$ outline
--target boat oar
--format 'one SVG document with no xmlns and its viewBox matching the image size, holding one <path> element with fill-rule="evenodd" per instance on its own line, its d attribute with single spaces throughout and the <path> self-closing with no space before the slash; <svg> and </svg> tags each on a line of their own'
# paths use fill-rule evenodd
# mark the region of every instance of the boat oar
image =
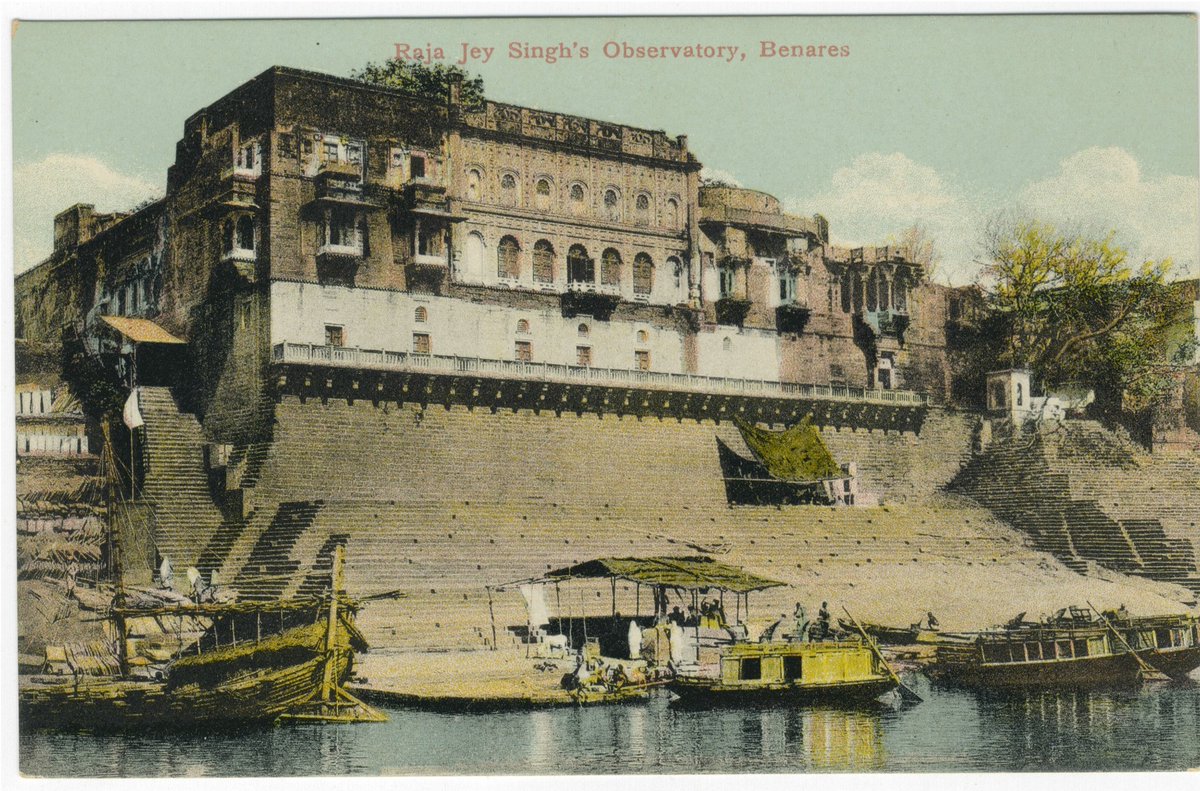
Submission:
<svg viewBox="0 0 1200 791">
<path fill-rule="evenodd" d="M 922 698 L 911 688 L 904 684 L 887 661 L 872 638 L 868 635 L 854 616 L 843 606 L 842 608 L 863 637 L 870 649 L 880 661 L 892 680 L 896 682 L 901 697 L 910 702 L 922 702 Z"/>
<path fill-rule="evenodd" d="M 1095 612 L 1108 628 L 1133 657 L 1140 667 L 1139 677 L 1142 682 L 1170 682 L 1170 676 L 1154 667 L 1141 658 L 1125 638 L 1097 608 L 1088 601 L 1089 607 Z"/>
</svg>

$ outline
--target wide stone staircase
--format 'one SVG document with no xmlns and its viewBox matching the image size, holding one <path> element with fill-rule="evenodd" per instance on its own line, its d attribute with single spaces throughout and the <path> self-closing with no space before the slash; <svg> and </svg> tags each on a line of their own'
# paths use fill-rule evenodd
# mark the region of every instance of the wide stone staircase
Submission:
<svg viewBox="0 0 1200 791">
<path fill-rule="evenodd" d="M 1197 567 L 1197 548 L 1200 544 L 1200 459 L 1183 456 L 1153 456 L 1092 421 L 1068 421 L 999 437 L 965 467 L 950 488 L 974 498 L 1009 523 L 1033 536 L 1036 546 L 1050 552 L 1070 567 L 1083 568 L 1090 561 L 1114 570 L 1179 584 L 1200 592 L 1200 572 Z"/>
<path fill-rule="evenodd" d="M 210 538 L 223 525 L 224 517 L 212 497 L 205 461 L 205 439 L 202 428 L 194 415 L 181 411 L 169 389 L 156 387 L 140 387 L 138 404 L 144 420 L 142 454 L 144 477 L 140 497 L 153 511 L 153 535 L 159 554 L 169 559 L 175 568 L 181 570 L 197 562 Z"/>
</svg>

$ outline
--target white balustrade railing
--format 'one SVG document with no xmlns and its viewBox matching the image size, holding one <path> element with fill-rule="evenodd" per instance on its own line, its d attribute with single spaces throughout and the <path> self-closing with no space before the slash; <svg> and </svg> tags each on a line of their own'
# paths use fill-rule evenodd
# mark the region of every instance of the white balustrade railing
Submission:
<svg viewBox="0 0 1200 791">
<path fill-rule="evenodd" d="M 540 381 L 624 386 L 706 393 L 724 393 L 913 405 L 925 405 L 926 396 L 910 391 L 865 388 L 842 385 L 826 385 L 623 369 L 503 360 L 284 342 L 273 345 L 272 358 L 274 363 L 307 364 L 377 370 L 465 373 L 497 378 L 511 378 Z"/>
</svg>

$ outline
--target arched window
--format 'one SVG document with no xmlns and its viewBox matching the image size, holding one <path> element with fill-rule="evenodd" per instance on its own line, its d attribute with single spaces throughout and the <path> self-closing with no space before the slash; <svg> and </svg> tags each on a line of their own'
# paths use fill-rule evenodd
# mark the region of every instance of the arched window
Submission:
<svg viewBox="0 0 1200 791">
<path fill-rule="evenodd" d="M 722 342 L 722 347 L 724 352 L 732 352 L 732 341 L 730 337 L 725 337 Z"/>
<path fill-rule="evenodd" d="M 511 173 L 505 173 L 501 176 L 500 185 L 502 202 L 506 205 L 512 206 L 517 204 L 519 196 L 517 180 L 515 175 Z"/>
<path fill-rule="evenodd" d="M 242 215 L 237 222 L 237 246 L 240 250 L 251 251 L 255 250 L 255 226 L 254 219 L 248 215 Z"/>
<path fill-rule="evenodd" d="M 618 287 L 620 286 L 622 260 L 618 251 L 613 248 L 608 248 L 604 250 L 601 259 L 601 285 Z"/>
<path fill-rule="evenodd" d="M 525 319 L 521 319 L 517 321 L 516 332 L 519 334 L 529 334 L 530 330 L 529 322 Z"/>
<path fill-rule="evenodd" d="M 907 303 L 908 293 L 907 276 L 903 273 L 898 273 L 895 280 L 894 291 L 894 300 L 896 310 L 900 312 L 907 312 Z"/>
<path fill-rule="evenodd" d="M 889 309 L 891 301 L 890 298 L 890 283 L 886 275 L 881 272 L 879 274 L 879 309 L 885 311 Z"/>
<path fill-rule="evenodd" d="M 857 271 L 853 273 L 852 286 L 852 308 L 854 313 L 862 313 L 864 304 L 863 285 L 861 274 Z"/>
<path fill-rule="evenodd" d="M 467 171 L 466 182 L 466 196 L 469 201 L 480 201 L 482 175 L 479 169 L 472 168 Z"/>
<path fill-rule="evenodd" d="M 464 275 L 470 280 L 475 281 L 480 279 L 483 273 L 485 249 L 483 236 L 478 232 L 474 231 L 467 234 L 465 246 L 464 265 Z"/>
<path fill-rule="evenodd" d="M 428 315 L 427 309 L 423 306 L 419 306 L 415 309 L 414 316 L 414 321 L 417 323 L 427 323 Z"/>
<path fill-rule="evenodd" d="M 680 223 L 679 203 L 676 199 L 672 198 L 667 201 L 666 208 L 666 222 L 669 228 L 674 229 L 678 227 Z"/>
<path fill-rule="evenodd" d="M 635 257 L 633 265 L 633 290 L 636 295 L 650 295 L 653 284 L 654 267 L 650 256 L 645 253 L 639 253 Z"/>
<path fill-rule="evenodd" d="M 844 313 L 849 313 L 851 310 L 851 304 L 853 283 L 850 271 L 846 270 L 842 275 L 840 281 L 840 296 L 841 308 Z"/>
<path fill-rule="evenodd" d="M 577 214 L 581 214 L 585 208 L 585 192 L 584 187 L 580 184 L 576 183 L 571 185 L 569 192 L 569 202 L 572 213 Z"/>
<path fill-rule="evenodd" d="M 222 238 L 222 249 L 224 253 L 228 254 L 233 252 L 235 240 L 235 224 L 232 218 L 224 220 Z"/>
<path fill-rule="evenodd" d="M 535 282 L 544 283 L 554 283 L 554 261 L 555 253 L 551 243 L 543 239 L 535 243 L 533 251 L 533 278 Z"/>
<path fill-rule="evenodd" d="M 551 185 L 549 180 L 545 178 L 541 178 L 537 180 L 535 187 L 535 203 L 538 210 L 545 211 L 549 209 L 551 192 Z"/>
<path fill-rule="evenodd" d="M 604 203 L 605 215 L 609 220 L 620 221 L 621 217 L 619 196 L 617 190 L 610 188 L 604 192 Z"/>
<path fill-rule="evenodd" d="M 586 249 L 581 245 L 576 244 L 570 247 L 567 255 L 568 283 L 595 283 L 594 263 L 593 259 L 589 258 Z"/>
<path fill-rule="evenodd" d="M 638 343 L 644 344 L 648 342 L 648 332 L 645 330 L 638 330 L 636 333 L 636 339 Z"/>
<path fill-rule="evenodd" d="M 643 193 L 638 195 L 635 202 L 635 216 L 637 224 L 642 225 L 648 225 L 650 216 L 650 203 L 649 196 Z"/>
<path fill-rule="evenodd" d="M 585 323 L 580 323 L 577 328 L 577 333 L 579 337 L 585 338 L 589 336 L 590 332 L 589 326 Z"/>
<path fill-rule="evenodd" d="M 866 281 L 866 308 L 869 313 L 877 310 L 878 302 L 878 289 L 877 278 L 874 272 L 871 272 Z"/>
<path fill-rule="evenodd" d="M 516 239 L 511 236 L 504 236 L 500 241 L 497 253 L 497 273 L 500 278 L 519 279 L 520 275 L 520 265 L 519 258 L 520 248 Z"/>
</svg>

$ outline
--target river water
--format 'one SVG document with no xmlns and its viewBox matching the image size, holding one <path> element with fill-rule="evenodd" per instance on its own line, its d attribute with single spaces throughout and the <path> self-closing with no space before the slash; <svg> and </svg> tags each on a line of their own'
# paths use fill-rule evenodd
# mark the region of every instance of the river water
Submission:
<svg viewBox="0 0 1200 791">
<path fill-rule="evenodd" d="M 897 771 L 901 772 L 990 771 L 1178 770 L 1200 766 L 1200 683 L 1187 683 L 1118 691 L 1045 692 L 1000 696 L 931 687 L 923 678 L 907 678 L 926 700 L 910 707 L 885 698 L 882 704 L 853 710 L 822 708 L 727 708 L 703 710 L 677 708 L 664 692 L 643 704 L 493 713 L 443 714 L 410 709 L 386 709 L 388 723 L 341 726 L 301 725 L 218 731 L 146 733 L 129 735 L 26 732 L 20 736 L 22 773 L 44 776 L 274 776 L 297 775 L 793 772 Z"/>
</svg>

